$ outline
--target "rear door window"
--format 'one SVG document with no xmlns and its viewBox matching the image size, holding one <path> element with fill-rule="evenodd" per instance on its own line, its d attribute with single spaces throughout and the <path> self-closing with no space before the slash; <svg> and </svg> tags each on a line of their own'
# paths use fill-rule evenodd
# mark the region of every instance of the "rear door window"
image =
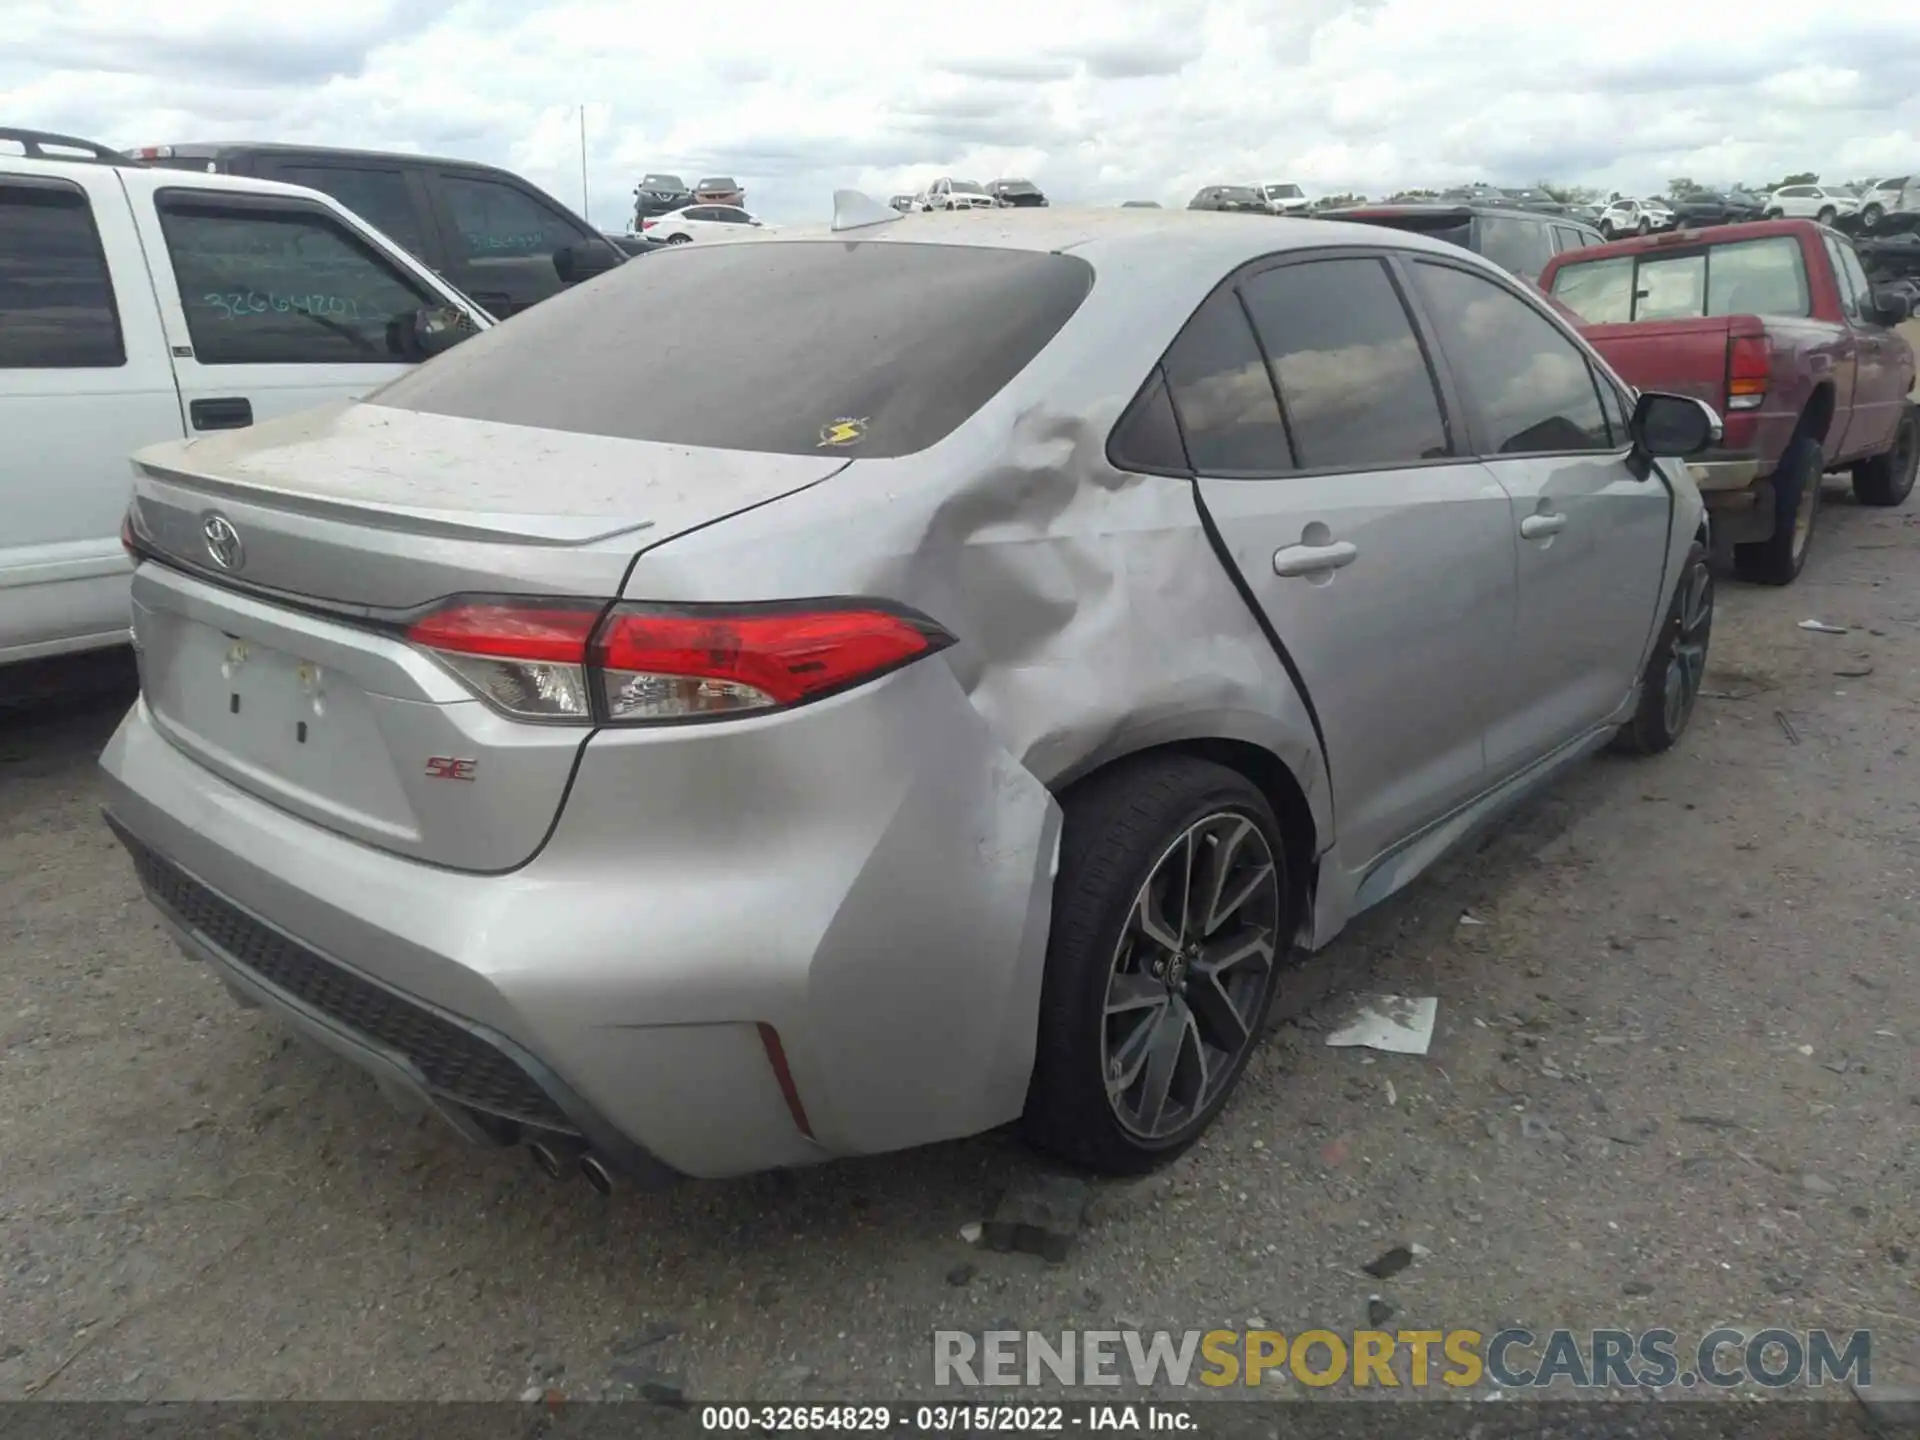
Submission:
<svg viewBox="0 0 1920 1440">
<path fill-rule="evenodd" d="M 309 204 L 264 205 L 175 190 L 159 194 L 159 214 L 196 358 L 203 365 L 389 363 L 400 357 L 388 328 L 421 307 L 443 303 L 333 216 Z"/>
<path fill-rule="evenodd" d="M 1353 257 L 1286 265 L 1257 274 L 1242 284 L 1241 293 L 1272 366 L 1298 466 L 1303 469 L 1384 468 L 1446 457 L 1450 449 L 1441 407 L 1421 345 L 1383 260 Z"/>
<path fill-rule="evenodd" d="M 274 177 L 328 194 L 415 255 L 425 254 L 424 232 L 407 177 L 399 170 L 324 164 L 279 166 Z"/>
<path fill-rule="evenodd" d="M 897 457 L 934 445 L 981 408 L 1043 350 L 1084 301 L 1094 280 L 1091 267 L 1077 257 L 1019 250 L 836 240 L 682 247 L 672 263 L 631 265 L 526 310 L 507 326 L 475 337 L 370 397 L 390 407 L 537 427 L 674 444 L 790 454 L 844 455 L 848 459 Z M 712 356 L 715 336 L 725 336 L 724 363 L 665 365 L 635 373 L 635 336 L 666 353 L 675 344 Z"/>
<path fill-rule="evenodd" d="M 87 196 L 79 187 L 67 183 L 13 182 L 0 175 L 0 369 L 70 369 L 120 367 L 127 361 L 108 267 Z"/>
</svg>

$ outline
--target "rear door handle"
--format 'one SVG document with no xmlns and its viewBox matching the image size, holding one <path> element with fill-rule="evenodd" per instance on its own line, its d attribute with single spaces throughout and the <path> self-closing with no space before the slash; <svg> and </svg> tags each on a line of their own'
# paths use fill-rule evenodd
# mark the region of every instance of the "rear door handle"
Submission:
<svg viewBox="0 0 1920 1440">
<path fill-rule="evenodd" d="M 1327 573 L 1350 564 L 1357 556 L 1357 545 L 1347 541 L 1340 541 L 1322 545 L 1292 545 L 1275 551 L 1272 562 L 1275 574 L 1284 577 L 1299 577 Z"/>
<path fill-rule="evenodd" d="M 1545 538 L 1559 533 L 1566 526 L 1567 518 L 1565 514 L 1550 513 L 1530 515 L 1522 521 L 1519 528 L 1522 536 L 1529 539 Z"/>
<path fill-rule="evenodd" d="M 250 402 L 246 397 L 225 397 L 192 400 L 190 404 L 189 415 L 194 428 L 200 430 L 213 430 L 248 427 L 254 422 Z"/>
</svg>

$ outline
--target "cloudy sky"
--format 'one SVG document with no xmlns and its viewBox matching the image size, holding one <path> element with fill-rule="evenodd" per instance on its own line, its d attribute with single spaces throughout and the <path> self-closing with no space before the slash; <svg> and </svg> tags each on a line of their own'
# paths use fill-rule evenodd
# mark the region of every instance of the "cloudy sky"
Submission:
<svg viewBox="0 0 1920 1440">
<path fill-rule="evenodd" d="M 1295 180 L 1310 189 L 1380 194 L 1410 184 L 1569 182 L 1651 193 L 1670 177 L 1759 182 L 1802 168 L 1836 180 L 1920 169 L 1920 11 L 1850 0 L 1807 6 L 1637 0 L 1567 4 L 1530 0 L 973 0 L 917 6 L 886 0 L 624 0 L 168 0 L 136 6 L 129 0 L 0 0 L 0 121 L 80 134 L 112 144 L 257 139 L 420 151 L 497 162 L 581 208 L 579 125 L 584 105 L 591 218 L 622 229 L 641 170 L 736 174 L 754 208 L 775 221 L 823 218 L 833 188 L 850 184 L 882 196 L 949 174 L 976 179 L 1028 175 L 1059 201 L 1186 200 L 1201 183 Z"/>
</svg>

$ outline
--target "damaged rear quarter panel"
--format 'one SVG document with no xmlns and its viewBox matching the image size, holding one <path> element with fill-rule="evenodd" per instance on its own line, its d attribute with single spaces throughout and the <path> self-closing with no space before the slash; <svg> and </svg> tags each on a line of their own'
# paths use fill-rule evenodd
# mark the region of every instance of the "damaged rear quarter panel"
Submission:
<svg viewBox="0 0 1920 1440">
<path fill-rule="evenodd" d="M 944 721 L 926 723 L 922 767 L 946 786 L 963 760 L 972 800 L 914 795 L 879 844 L 849 860 L 854 876 L 810 960 L 808 1010 L 824 1043 L 866 974 L 898 986 L 889 963 L 946 980 L 938 1005 L 889 1004 L 886 1036 L 837 1036 L 794 1060 L 802 1085 L 832 1092 L 850 1149 L 880 1148 L 902 1054 L 950 1054 L 955 1036 L 972 1035 L 983 1078 L 947 1069 L 950 1103 L 916 1095 L 916 1107 L 952 1108 L 948 1134 L 1017 1116 L 1031 1066 L 1062 787 L 1112 761 L 1153 745 L 1214 737 L 1253 743 L 1281 758 L 1305 792 L 1322 846 L 1333 836 L 1328 785 L 1307 709 L 1206 537 L 1189 480 L 1116 471 L 1104 455 L 1111 427 L 1164 345 L 1136 343 L 1118 364 L 1047 376 L 1048 353 L 948 441 L 902 460 L 856 461 L 830 481 L 642 552 L 623 592 L 628 599 L 713 602 L 874 595 L 911 605 L 954 632 L 957 644 L 926 662 L 951 674 L 951 701 L 983 728 L 984 750 Z M 970 855 L 948 882 L 945 864 L 903 864 L 906 845 L 935 858 L 960 840 Z M 969 888 L 1001 913 L 967 919 L 946 891 Z M 901 907 L 900 893 L 942 892 L 940 903 Z M 990 957 L 980 950 L 985 931 L 1000 937 Z M 927 832 L 964 823 L 966 836 Z M 887 938 L 873 932 L 877 918 L 893 924 Z"/>
</svg>

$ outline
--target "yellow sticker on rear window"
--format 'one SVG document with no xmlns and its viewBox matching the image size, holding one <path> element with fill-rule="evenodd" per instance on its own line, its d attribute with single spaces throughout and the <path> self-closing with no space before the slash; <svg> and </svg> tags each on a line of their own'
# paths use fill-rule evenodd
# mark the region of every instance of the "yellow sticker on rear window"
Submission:
<svg viewBox="0 0 1920 1440">
<path fill-rule="evenodd" d="M 843 447 L 856 444 L 865 439 L 868 423 L 866 418 L 840 417 L 822 426 L 819 432 L 819 447 Z"/>
</svg>

